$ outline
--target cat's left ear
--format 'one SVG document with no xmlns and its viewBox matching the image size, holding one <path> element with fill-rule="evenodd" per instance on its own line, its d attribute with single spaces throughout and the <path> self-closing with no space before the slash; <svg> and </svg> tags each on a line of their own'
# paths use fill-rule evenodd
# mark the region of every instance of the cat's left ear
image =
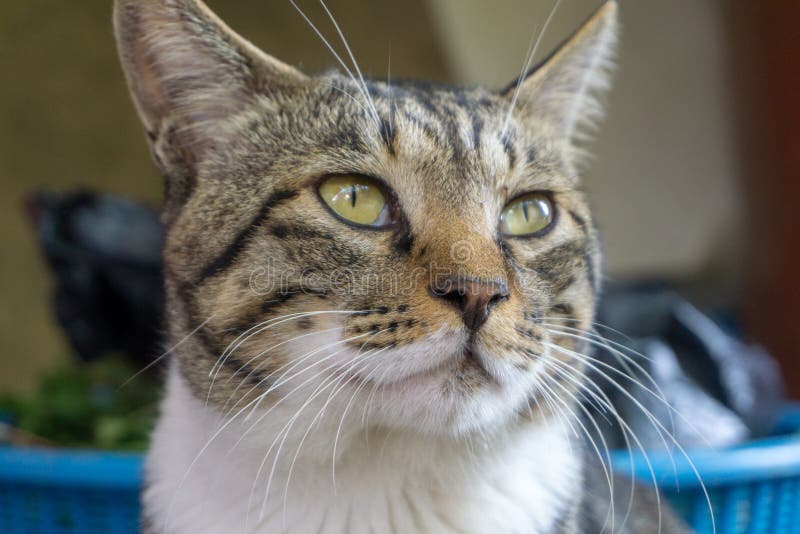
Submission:
<svg viewBox="0 0 800 534">
<path fill-rule="evenodd" d="M 230 29 L 200 0 L 114 0 L 114 22 L 121 62 L 133 98 L 147 134 L 155 160 L 167 178 L 166 213 L 170 216 L 175 213 L 191 194 L 200 163 L 225 153 L 225 144 L 229 138 L 224 128 L 226 122 L 251 106 L 261 97 L 306 84 L 309 79 L 296 69 L 262 52 Z"/>
<path fill-rule="evenodd" d="M 616 0 L 607 0 L 581 27 L 543 62 L 530 70 L 501 92 L 510 102 L 515 99 L 513 113 L 524 121 L 535 121 L 550 127 L 550 133 L 572 144 L 581 126 L 590 124 L 602 111 L 596 99 L 598 94 L 609 87 L 609 70 L 617 35 L 617 16 L 618 6 Z"/>
</svg>

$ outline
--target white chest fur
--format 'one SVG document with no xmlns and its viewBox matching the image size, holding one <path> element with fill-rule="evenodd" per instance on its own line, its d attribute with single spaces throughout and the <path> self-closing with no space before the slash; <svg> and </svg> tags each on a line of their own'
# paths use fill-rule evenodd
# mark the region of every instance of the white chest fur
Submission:
<svg viewBox="0 0 800 534">
<path fill-rule="evenodd" d="M 296 425 L 304 431 L 287 435 L 278 462 L 272 464 L 280 439 L 269 455 L 268 449 L 293 412 L 270 414 L 281 426 L 275 427 L 266 421 L 237 444 L 245 429 L 254 423 L 233 424 L 215 436 L 222 420 L 191 395 L 175 368 L 170 373 L 167 395 L 148 459 L 148 485 L 143 502 L 154 532 L 187 533 L 285 532 L 294 533 L 440 532 L 547 533 L 578 486 L 578 451 L 571 448 L 568 432 L 563 426 L 529 427 L 501 437 L 465 441 L 415 436 L 404 433 L 342 429 L 337 442 L 338 419 L 331 427 L 318 423 L 307 436 L 299 453 L 297 448 L 310 422 Z M 333 443 L 337 441 L 334 486 Z M 269 499 L 264 500 L 271 473 Z"/>
</svg>

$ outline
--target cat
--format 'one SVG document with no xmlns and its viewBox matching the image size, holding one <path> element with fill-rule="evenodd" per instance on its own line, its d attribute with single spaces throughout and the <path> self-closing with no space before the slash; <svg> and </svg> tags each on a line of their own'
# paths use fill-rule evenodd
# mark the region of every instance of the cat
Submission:
<svg viewBox="0 0 800 534">
<path fill-rule="evenodd" d="M 308 75 L 269 56 L 233 32 L 199 0 L 116 0 L 114 18 L 121 63 L 155 160 L 167 180 L 163 218 L 168 229 L 164 251 L 170 359 L 165 396 L 147 460 L 143 528 L 153 532 L 379 532 L 562 533 L 686 531 L 651 491 L 612 478 L 575 431 L 578 393 L 586 391 L 587 343 L 601 278 L 598 239 L 578 178 L 579 134 L 600 111 L 596 98 L 604 89 L 616 35 L 617 3 L 609 0 L 555 52 L 502 91 L 455 88 L 424 83 L 367 81 L 357 72 Z"/>
</svg>

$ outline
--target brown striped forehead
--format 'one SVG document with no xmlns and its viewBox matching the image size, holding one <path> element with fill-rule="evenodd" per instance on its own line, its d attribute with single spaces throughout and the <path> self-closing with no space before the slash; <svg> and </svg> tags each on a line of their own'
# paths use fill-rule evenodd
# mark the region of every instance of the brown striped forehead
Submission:
<svg viewBox="0 0 800 534">
<path fill-rule="evenodd" d="M 380 135 L 385 151 L 398 160 L 403 161 L 425 180 L 420 185 L 430 185 L 433 190 L 462 196 L 474 189 L 496 186 L 512 190 L 538 188 L 568 189 L 574 186 L 574 181 L 564 176 L 565 170 L 558 151 L 553 142 L 537 132 L 535 123 L 521 125 L 516 117 L 508 115 L 508 100 L 482 88 L 465 89 L 414 83 L 391 86 L 375 81 L 371 87 L 371 94 L 380 115 Z"/>
</svg>

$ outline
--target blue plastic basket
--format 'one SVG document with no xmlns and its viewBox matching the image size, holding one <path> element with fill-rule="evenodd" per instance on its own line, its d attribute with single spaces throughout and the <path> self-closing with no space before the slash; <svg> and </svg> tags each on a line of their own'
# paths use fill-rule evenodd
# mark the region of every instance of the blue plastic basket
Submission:
<svg viewBox="0 0 800 534">
<path fill-rule="evenodd" d="M 139 532 L 139 493 L 142 477 L 142 455 L 0 447 L 0 534 L 98 533 L 125 534 Z M 800 407 L 791 407 L 779 426 L 779 432 L 786 435 L 758 441 L 723 451 L 694 451 L 689 454 L 708 491 L 716 523 L 716 533 L 724 534 L 800 534 L 800 434 L 788 435 L 800 431 Z M 712 523 L 705 495 L 690 462 L 679 455 L 650 454 L 649 458 L 661 492 L 700 534 L 712 533 Z M 633 454 L 633 474 L 646 484 L 653 483 L 649 468 L 642 455 Z M 616 452 L 612 459 L 615 470 L 631 473 L 631 457 L 625 452 Z"/>
<path fill-rule="evenodd" d="M 775 431 L 776 437 L 759 440 L 724 450 L 694 450 L 688 452 L 688 458 L 680 453 L 648 453 L 647 460 L 641 452 L 631 455 L 626 451 L 618 451 L 612 454 L 612 464 L 617 472 L 632 473 L 645 485 L 652 485 L 655 477 L 659 492 L 698 534 L 711 534 L 716 526 L 717 534 L 800 534 L 800 432 L 800 405 L 791 405 L 786 411 Z"/>
<path fill-rule="evenodd" d="M 0 447 L 0 533 L 7 534 L 95 533 L 122 534 L 139 532 L 139 494 L 142 477 L 142 456 L 137 454 L 121 454 L 90 451 L 72 451 Z"/>
</svg>

